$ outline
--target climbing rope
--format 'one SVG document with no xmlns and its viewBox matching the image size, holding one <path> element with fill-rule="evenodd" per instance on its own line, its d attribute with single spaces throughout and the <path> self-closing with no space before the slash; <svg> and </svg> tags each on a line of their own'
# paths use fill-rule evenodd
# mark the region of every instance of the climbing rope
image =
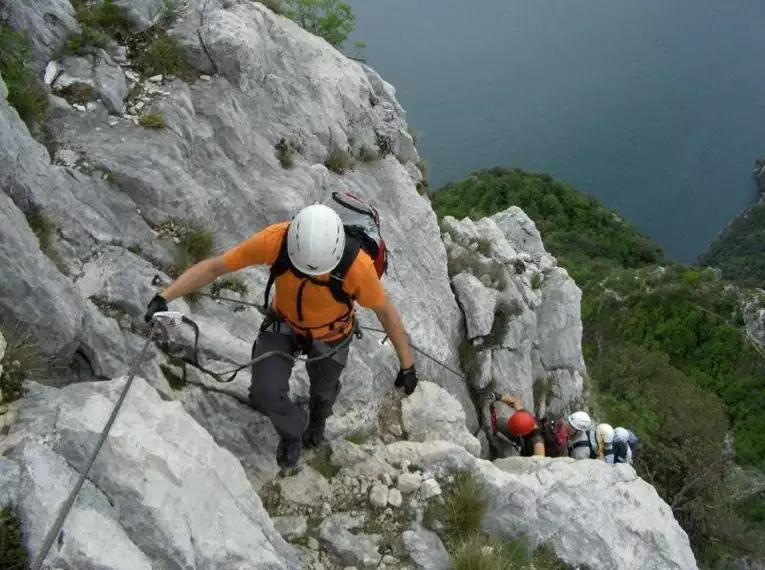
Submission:
<svg viewBox="0 0 765 570">
<path fill-rule="evenodd" d="M 209 374 L 220 382 L 230 382 L 235 376 L 237 372 L 268 356 L 276 354 L 296 360 L 295 356 L 279 351 L 270 351 L 228 372 L 220 373 L 212 373 L 199 366 L 197 362 L 190 362 Z M 262 305 L 247 301 L 200 292 L 196 292 L 195 294 L 213 299 L 256 308 L 265 317 L 266 312 Z M 467 380 L 464 374 L 456 370 L 444 362 L 415 345 L 409 342 L 409 346 L 415 351 L 454 374 L 463 380 Z M 352 340 L 353 335 L 349 334 L 345 342 L 338 346 L 328 353 L 312 359 L 303 359 L 307 362 L 330 357 Z M 388 337 L 385 331 L 377 328 L 359 325 L 356 322 L 355 327 L 361 330 L 378 333 L 386 335 L 379 344 L 383 344 Z M 196 355 L 199 332 L 197 325 L 187 317 L 183 317 L 183 322 L 195 328 L 195 346 L 194 350 Z M 162 281 L 159 275 L 155 275 L 151 284 L 155 286 L 161 285 L 167 287 L 168 283 Z M 231 373 L 235 374 L 226 381 L 220 381 L 217 376 Z M 360 338 L 360 333 L 355 335 Z"/>
<path fill-rule="evenodd" d="M 193 327 L 195 336 L 193 364 L 222 383 L 231 382 L 239 371 L 269 357 L 276 355 L 295 361 L 300 360 L 299 356 L 281 351 L 269 351 L 252 358 L 250 361 L 227 372 L 214 372 L 207 369 L 199 363 L 198 355 L 199 327 L 195 322 L 181 313 L 173 311 L 155 313 L 152 318 L 153 323 L 141 351 L 129 368 L 126 383 L 102 431 L 98 441 L 76 483 L 60 510 L 54 523 L 46 535 L 42 546 L 31 569 L 41 570 L 43 563 L 60 532 L 67 517 L 108 435 L 125 400 L 140 365 L 146 355 L 154 336 L 160 331 L 166 343 L 168 328 L 173 328 L 182 323 Z M 359 329 L 385 334 L 384 330 L 359 325 L 355 319 L 353 330 L 343 341 L 320 356 L 303 358 L 304 362 L 311 362 L 331 357 L 351 342 L 354 336 L 360 337 Z M 411 348 L 464 380 L 464 375 L 410 342 Z M 241 300 L 217 296 L 199 292 L 200 295 L 223 301 L 255 307 L 265 316 L 264 308 L 257 304 Z M 158 274 L 152 281 L 153 286 L 162 284 Z M 220 376 L 232 374 L 227 380 L 220 380 Z M 381 343 L 385 342 L 386 336 Z"/>
<path fill-rule="evenodd" d="M 141 350 L 129 369 L 127 381 L 117 402 L 84 469 L 81 473 L 75 486 L 61 508 L 53 525 L 46 535 L 43 545 L 33 565 L 32 570 L 40 570 L 45 559 L 60 532 L 64 522 L 73 505 L 75 500 L 89 473 L 99 452 L 105 441 L 131 386 L 140 364 L 148 351 L 153 336 L 162 325 L 161 321 L 155 321 Z"/>
</svg>

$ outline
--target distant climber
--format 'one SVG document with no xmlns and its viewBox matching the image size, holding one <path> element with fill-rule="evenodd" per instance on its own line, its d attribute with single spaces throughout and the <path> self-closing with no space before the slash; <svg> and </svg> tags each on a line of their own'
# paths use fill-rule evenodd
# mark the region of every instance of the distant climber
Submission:
<svg viewBox="0 0 765 570">
<path fill-rule="evenodd" d="M 285 221 L 268 226 L 219 256 L 204 260 L 191 267 L 150 302 L 145 316 L 147 323 L 155 312 L 168 310 L 167 303 L 210 284 L 222 275 L 254 265 L 271 265 L 271 276 L 266 294 L 267 312 L 253 348 L 253 358 L 272 350 L 315 358 L 346 342 L 344 346 L 329 358 L 306 363 L 310 386 L 308 423 L 304 410 L 289 398 L 289 382 L 294 362 L 278 355 L 269 356 L 253 365 L 249 397 L 252 406 L 268 416 L 280 437 L 276 462 L 282 467 L 295 467 L 300 459 L 303 445 L 309 448 L 323 442 L 326 423 L 341 388 L 340 378 L 347 361 L 350 337 L 356 329 L 355 302 L 374 311 L 396 351 L 401 366 L 394 384 L 408 395 L 415 390 L 418 381 L 413 356 L 398 312 L 388 299 L 381 282 L 380 260 L 371 256 L 370 243 L 365 234 L 346 224 L 336 210 L 324 204 L 315 204 L 302 209 L 291 222 Z M 333 193 L 334 202 L 357 213 L 373 216 L 379 230 L 377 211 L 350 195 Z M 273 283 L 276 287 L 273 302 L 269 304 L 268 291 Z"/>
<path fill-rule="evenodd" d="M 568 442 L 569 456 L 575 459 L 587 459 L 591 458 L 593 446 L 590 437 L 590 430 L 592 422 L 590 415 L 583 411 L 576 411 L 568 417 L 567 421 L 568 433 Z"/>
<path fill-rule="evenodd" d="M 608 464 L 614 464 L 614 449 L 613 445 L 614 439 L 614 428 L 609 424 L 605 423 L 601 423 L 596 427 L 595 436 L 596 447 L 595 452 L 596 458 L 604 460 Z"/>
<path fill-rule="evenodd" d="M 623 427 L 617 427 L 614 431 L 614 463 L 625 463 L 632 464 L 634 460 L 637 451 L 639 439 L 633 431 Z"/>
<path fill-rule="evenodd" d="M 546 455 L 545 440 L 542 431 L 538 425 L 535 416 L 525 409 L 521 400 L 513 395 L 504 395 L 495 392 L 493 395 L 496 401 L 501 401 L 505 404 L 514 408 L 514 413 L 504 422 L 498 422 L 497 427 L 499 432 L 519 449 L 520 455 L 525 457 Z"/>
</svg>

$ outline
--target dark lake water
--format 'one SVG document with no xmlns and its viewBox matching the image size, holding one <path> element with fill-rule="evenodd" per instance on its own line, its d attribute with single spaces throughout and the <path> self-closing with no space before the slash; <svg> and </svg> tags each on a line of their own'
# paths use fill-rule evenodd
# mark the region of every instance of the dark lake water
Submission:
<svg viewBox="0 0 765 570">
<path fill-rule="evenodd" d="M 430 167 L 432 187 L 460 178 L 473 171 L 498 165 L 548 172 L 616 209 L 661 244 L 673 259 L 689 261 L 704 250 L 726 223 L 758 196 L 750 173 L 755 159 L 765 155 L 765 50 L 760 43 L 765 29 L 765 3 L 761 0 L 642 0 L 622 3 L 611 0 L 350 0 L 358 23 L 347 52 L 356 38 L 367 41 L 366 58 L 397 90 L 397 96 L 408 113 L 409 123 L 424 132 L 419 146 Z"/>
</svg>

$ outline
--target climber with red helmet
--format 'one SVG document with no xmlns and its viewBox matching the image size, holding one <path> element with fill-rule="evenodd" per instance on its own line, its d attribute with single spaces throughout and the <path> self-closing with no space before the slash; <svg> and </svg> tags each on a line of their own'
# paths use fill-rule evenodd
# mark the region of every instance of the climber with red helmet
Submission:
<svg viewBox="0 0 765 570">
<path fill-rule="evenodd" d="M 494 398 L 515 409 L 514 413 L 503 423 L 498 423 L 497 428 L 509 440 L 518 444 L 523 457 L 540 456 L 546 456 L 544 435 L 537 423 L 535 416 L 526 410 L 521 400 L 514 396 L 495 393 Z"/>
</svg>

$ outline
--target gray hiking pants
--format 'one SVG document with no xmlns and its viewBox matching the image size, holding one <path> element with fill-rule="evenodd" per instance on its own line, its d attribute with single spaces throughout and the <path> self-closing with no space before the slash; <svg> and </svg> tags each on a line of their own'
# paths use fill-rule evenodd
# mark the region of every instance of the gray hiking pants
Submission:
<svg viewBox="0 0 765 570">
<path fill-rule="evenodd" d="M 273 355 L 252 365 L 252 379 L 249 391 L 249 399 L 254 408 L 269 417 L 278 435 L 286 439 L 300 439 L 307 424 L 304 410 L 300 405 L 293 402 L 289 396 L 289 380 L 295 362 L 278 355 Z M 347 362 L 350 343 L 328 358 L 305 363 L 310 382 L 310 392 L 309 407 L 312 421 L 323 421 L 332 414 L 332 408 L 341 388 L 340 377 Z M 274 330 L 268 329 L 259 333 L 253 357 L 275 350 L 286 352 L 296 355 L 299 349 L 295 337 L 283 323 Z M 331 342 L 313 341 L 306 354 L 310 359 L 325 353 L 346 339 Z"/>
</svg>

